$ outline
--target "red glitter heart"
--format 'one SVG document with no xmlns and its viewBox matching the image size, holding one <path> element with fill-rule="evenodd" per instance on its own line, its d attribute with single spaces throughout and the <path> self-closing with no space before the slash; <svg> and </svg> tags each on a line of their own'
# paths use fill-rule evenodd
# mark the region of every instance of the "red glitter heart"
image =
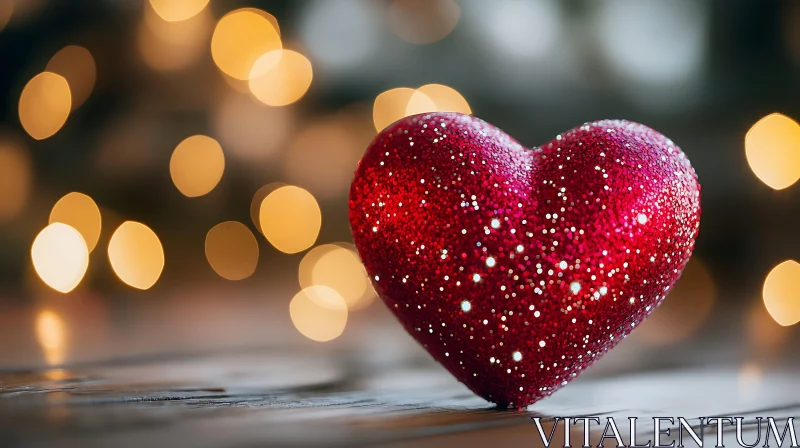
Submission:
<svg viewBox="0 0 800 448">
<path fill-rule="evenodd" d="M 361 160 L 350 190 L 350 222 L 355 243 L 377 292 L 407 330 L 441 364 L 476 394 L 501 406 L 524 407 L 550 394 L 570 381 L 630 333 L 666 297 L 691 256 L 700 222 L 700 188 L 694 171 L 684 153 L 665 136 L 645 126 L 625 121 L 602 121 L 586 124 L 560 135 L 540 148 L 527 149 L 496 127 L 471 116 L 453 113 L 433 113 L 408 117 L 389 126 L 377 136 Z"/>
</svg>

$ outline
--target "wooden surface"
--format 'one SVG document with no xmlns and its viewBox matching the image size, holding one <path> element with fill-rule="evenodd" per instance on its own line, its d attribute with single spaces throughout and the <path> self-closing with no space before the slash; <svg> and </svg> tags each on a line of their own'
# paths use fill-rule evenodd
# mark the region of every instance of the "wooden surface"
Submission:
<svg viewBox="0 0 800 448">
<path fill-rule="evenodd" d="M 529 416 L 589 415 L 642 418 L 641 431 L 650 431 L 646 421 L 652 416 L 683 416 L 690 418 L 710 415 L 763 416 L 784 417 L 800 414 L 800 398 L 793 392 L 799 389 L 791 372 L 763 372 L 726 368 L 705 369 L 687 368 L 580 378 L 551 397 L 522 412 L 499 411 L 470 392 L 432 362 L 374 365 L 331 353 L 300 353 L 254 350 L 229 352 L 184 357 L 172 355 L 79 365 L 64 370 L 3 372 L 0 376 L 0 446 L 148 447 L 161 446 L 211 447 L 216 446 L 488 446 L 537 446 L 541 444 Z"/>
</svg>

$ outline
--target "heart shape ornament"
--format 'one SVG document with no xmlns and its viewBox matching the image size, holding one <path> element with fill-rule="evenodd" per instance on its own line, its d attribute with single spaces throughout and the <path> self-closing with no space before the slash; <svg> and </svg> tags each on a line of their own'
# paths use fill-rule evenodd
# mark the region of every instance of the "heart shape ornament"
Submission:
<svg viewBox="0 0 800 448">
<path fill-rule="evenodd" d="M 499 129 L 473 116 L 454 113 L 432 113 L 406 117 L 383 130 L 368 148 L 357 169 L 350 191 L 350 222 L 355 244 L 378 294 L 410 333 L 434 358 L 476 394 L 502 407 L 525 407 L 565 385 L 630 333 L 668 294 L 690 258 L 700 223 L 700 185 L 687 157 L 671 140 L 644 125 L 618 120 L 592 122 L 563 133 L 539 148 L 527 149 Z"/>
</svg>

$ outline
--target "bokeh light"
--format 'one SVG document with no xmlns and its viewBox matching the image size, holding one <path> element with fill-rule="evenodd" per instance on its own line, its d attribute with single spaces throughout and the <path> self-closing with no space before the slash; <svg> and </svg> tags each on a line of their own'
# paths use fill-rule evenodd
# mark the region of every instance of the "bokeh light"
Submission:
<svg viewBox="0 0 800 448">
<path fill-rule="evenodd" d="M 69 84 L 63 76 L 49 72 L 42 72 L 31 79 L 24 87 L 19 100 L 19 119 L 26 132 L 34 139 L 41 140 L 52 136 L 65 124 L 71 109 L 71 94 Z"/>
<path fill-rule="evenodd" d="M 342 334 L 346 326 L 348 315 L 348 309 L 345 300 L 334 290 L 325 286 L 312 286 L 302 290 L 293 297 L 289 306 L 290 316 L 295 327 L 302 335 L 314 341 L 323 342 L 333 340 Z"/>
<path fill-rule="evenodd" d="M 186 20 L 175 22 L 167 22 L 157 15 L 150 7 L 145 7 L 144 20 L 138 26 L 136 37 L 137 48 L 145 63 L 153 69 L 163 71 L 174 71 L 186 68 L 198 61 L 207 48 L 208 37 L 212 30 L 213 18 L 208 8 Z"/>
<path fill-rule="evenodd" d="M 764 282 L 762 294 L 765 307 L 774 320 L 782 326 L 789 326 L 800 322 L 800 264 L 793 260 L 787 260 L 774 267 L 767 276 Z"/>
<path fill-rule="evenodd" d="M 397 35 L 408 42 L 416 44 L 428 44 L 441 40 L 452 32 L 458 24 L 461 12 L 459 5 L 453 0 L 392 0 L 388 12 L 390 26 Z"/>
<path fill-rule="evenodd" d="M 31 259 L 36 272 L 43 282 L 56 291 L 63 293 L 68 293 L 78 286 L 85 274 L 89 264 L 89 254 L 87 246 L 81 234 L 71 226 L 61 223 L 53 223 L 44 228 L 36 237 L 31 248 Z"/>
<path fill-rule="evenodd" d="M 205 252 L 207 260 L 215 272 L 222 277 L 229 280 L 242 280 L 252 275 L 256 268 L 259 256 L 258 243 L 251 231 L 242 223 L 235 221 L 227 221 L 216 225 L 207 233 L 205 243 Z"/>
<path fill-rule="evenodd" d="M 48 365 L 59 365 L 63 363 L 65 359 L 67 343 L 67 335 L 66 326 L 62 318 L 54 311 L 47 309 L 43 309 L 37 313 L 35 326 L 36 330 L 36 338 L 44 353 L 45 360 Z"/>
<path fill-rule="evenodd" d="M 467 102 L 461 94 L 451 87 L 439 84 L 429 84 L 421 87 L 413 94 L 409 100 L 405 113 L 406 116 L 423 113 L 434 112 L 458 112 L 471 115 L 472 111 Z"/>
<path fill-rule="evenodd" d="M 46 71 L 58 74 L 64 77 L 68 83 L 72 97 L 71 109 L 76 109 L 82 105 L 90 95 L 94 87 L 96 79 L 96 65 L 94 59 L 89 51 L 84 47 L 73 45 L 69 45 L 60 50 L 51 58 L 46 67 Z"/>
<path fill-rule="evenodd" d="M 208 4 L 210 0 L 149 0 L 151 6 L 156 13 L 164 20 L 170 22 L 186 20 L 200 13 Z"/>
<path fill-rule="evenodd" d="M 230 89 L 221 101 L 214 114 L 213 123 L 215 134 L 225 149 L 226 154 L 248 163 L 253 169 L 261 169 L 263 163 L 274 157 L 284 145 L 293 128 L 294 116 L 290 108 L 279 108 L 266 106 L 248 94 L 241 94 Z"/>
<path fill-rule="evenodd" d="M 409 101 L 416 91 L 413 89 L 405 87 L 399 87 L 384 92 L 378 95 L 375 100 L 373 106 L 373 120 L 375 127 L 378 132 L 382 131 L 385 127 L 406 116 L 406 111 Z"/>
<path fill-rule="evenodd" d="M 156 234 L 148 227 L 141 223 L 133 221 L 126 221 L 115 230 L 110 239 L 108 246 L 108 255 L 111 266 L 117 276 L 125 283 L 135 288 L 145 290 L 153 286 L 159 278 L 164 268 L 164 252 L 160 241 Z"/>
<path fill-rule="evenodd" d="M 57 222 L 66 224 L 77 230 L 83 238 L 90 253 L 96 245 L 100 235 L 102 223 L 100 210 L 92 198 L 82 193 L 76 192 L 72 192 L 59 199 L 53 207 L 50 214 L 49 223 L 51 224 Z"/>
<path fill-rule="evenodd" d="M 347 304 L 350 311 L 364 308 L 372 303 L 376 297 L 369 280 L 365 269 L 352 245 L 343 243 L 319 245 L 307 253 L 301 261 L 298 273 L 301 289 L 316 285 L 328 286 L 338 292 Z"/>
<path fill-rule="evenodd" d="M 376 97 L 373 106 L 373 120 L 376 130 L 381 131 L 387 126 L 404 117 L 421 113 L 436 112 L 458 112 L 466 114 L 472 114 L 470 106 L 462 95 L 453 88 L 440 84 L 428 84 L 416 89 L 403 87 L 391 89 L 382 93 Z"/>
<path fill-rule="evenodd" d="M 217 24 L 213 33 L 211 43 L 211 54 L 216 64 L 224 73 L 238 80 L 248 80 L 254 64 L 259 57 L 270 51 L 281 49 L 281 41 L 279 33 L 267 17 L 254 11 L 254 8 L 244 8 L 232 11 L 221 18 Z"/>
<path fill-rule="evenodd" d="M 0 223 L 8 222 L 18 217 L 25 207 L 29 198 L 32 181 L 31 161 L 28 152 L 21 146 L 11 141 L 0 141 Z"/>
<path fill-rule="evenodd" d="M 696 256 L 691 258 L 677 283 L 659 307 L 640 326 L 634 334 L 639 337 L 654 345 L 667 345 L 684 340 L 700 329 L 713 310 L 716 296 L 716 288 L 712 277 L 704 262 Z"/>
<path fill-rule="evenodd" d="M 259 232 L 263 233 L 261 227 L 260 214 L 261 206 L 265 198 L 271 193 L 279 188 L 286 186 L 287 184 L 276 182 L 271 183 L 261 187 L 255 192 L 251 200 L 250 209 L 250 217 L 255 227 Z"/>
<path fill-rule="evenodd" d="M 260 205 L 259 216 L 262 232 L 269 242 L 277 249 L 286 253 L 296 253 L 311 247 L 317 239 L 321 225 L 321 211 L 315 198 L 307 190 L 294 186 L 279 187 L 268 195 Z"/>
<path fill-rule="evenodd" d="M 310 86 L 313 78 L 311 62 L 301 54 L 290 50 L 279 49 L 265 53 L 256 60 L 250 73 L 249 82 L 250 91 L 259 101 L 271 106 L 284 106 L 298 101 L 306 92 Z"/>
<path fill-rule="evenodd" d="M 221 147 L 217 141 L 210 137 L 202 135 L 193 135 L 179 143 L 173 152 L 170 161 L 170 174 L 174 184 L 181 193 L 188 197 L 196 197 L 204 195 L 213 190 L 222 178 L 225 166 L 225 158 Z"/>
<path fill-rule="evenodd" d="M 800 179 L 800 126 L 795 120 L 776 112 L 763 118 L 753 125 L 747 133 L 745 139 L 745 153 L 751 169 L 758 178 L 767 185 L 776 190 L 787 188 Z"/>
</svg>

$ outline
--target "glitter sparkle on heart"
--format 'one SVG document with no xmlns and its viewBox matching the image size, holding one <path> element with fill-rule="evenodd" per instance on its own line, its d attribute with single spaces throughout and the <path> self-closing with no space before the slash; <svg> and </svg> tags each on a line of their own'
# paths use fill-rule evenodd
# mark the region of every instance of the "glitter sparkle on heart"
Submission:
<svg viewBox="0 0 800 448">
<path fill-rule="evenodd" d="M 350 220 L 354 241 L 377 291 L 408 332 L 455 377 L 480 396 L 501 406 L 524 407 L 550 394 L 567 383 L 625 337 L 665 298 L 690 258 L 699 227 L 700 189 L 695 172 L 683 152 L 663 135 L 643 125 L 624 121 L 591 122 L 562 134 L 540 148 L 526 149 L 500 130 L 473 116 L 451 113 L 434 113 L 407 117 L 386 128 L 373 141 L 360 163 L 350 191 Z"/>
</svg>

